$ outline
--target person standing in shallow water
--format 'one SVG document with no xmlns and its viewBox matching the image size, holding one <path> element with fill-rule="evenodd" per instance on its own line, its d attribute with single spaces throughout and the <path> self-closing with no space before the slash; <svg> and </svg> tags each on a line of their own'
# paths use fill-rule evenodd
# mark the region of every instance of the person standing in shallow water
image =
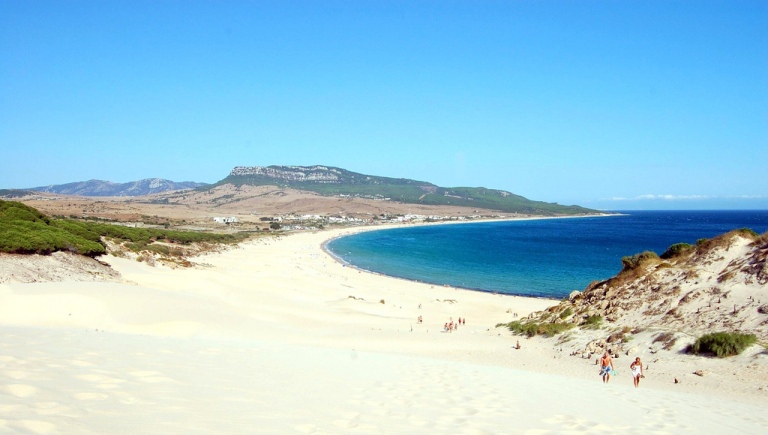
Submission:
<svg viewBox="0 0 768 435">
<path fill-rule="evenodd" d="M 603 382 L 606 383 L 610 380 L 610 373 L 614 370 L 612 358 L 610 356 L 607 350 L 602 357 L 600 361 L 601 365 L 601 369 L 600 373 L 602 376 Z"/>
<path fill-rule="evenodd" d="M 634 386 L 637 388 L 639 385 L 639 378 L 644 377 L 642 363 L 639 357 L 635 357 L 637 358 L 631 363 L 630 368 L 632 371 Z"/>
</svg>

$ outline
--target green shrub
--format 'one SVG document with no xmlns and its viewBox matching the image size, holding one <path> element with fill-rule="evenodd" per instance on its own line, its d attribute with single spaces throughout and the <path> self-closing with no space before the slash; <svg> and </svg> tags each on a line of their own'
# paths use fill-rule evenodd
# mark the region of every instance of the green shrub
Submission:
<svg viewBox="0 0 768 435">
<path fill-rule="evenodd" d="M 573 313 L 573 311 L 571 307 L 568 307 L 559 315 L 560 319 L 564 319 L 572 315 Z"/>
<path fill-rule="evenodd" d="M 599 315 L 590 315 L 585 319 L 584 326 L 590 329 L 597 329 L 601 326 L 603 321 L 603 317 Z"/>
<path fill-rule="evenodd" d="M 49 254 L 56 251 L 69 251 L 83 255 L 92 256 L 100 255 L 106 252 L 104 246 L 97 242 L 80 237 L 63 229 L 51 226 L 40 220 L 29 221 L 25 220 L 14 220 L 12 221 L 0 221 L 0 252 L 23 254 Z"/>
<path fill-rule="evenodd" d="M 522 335 L 526 335 L 530 337 L 535 336 L 538 329 L 538 325 L 533 322 L 524 323 L 520 321 L 513 321 L 505 324 L 503 323 L 497 325 L 497 327 L 505 327 L 515 334 Z"/>
<path fill-rule="evenodd" d="M 168 246 L 155 244 L 152 244 L 147 246 L 147 250 L 154 253 L 167 256 L 170 255 L 170 249 Z"/>
<path fill-rule="evenodd" d="M 159 245 L 153 246 L 153 241 L 162 240 L 179 244 L 186 244 L 198 242 L 225 243 L 235 243 L 248 237 L 247 233 L 231 234 L 223 234 L 177 231 L 138 228 L 91 222 L 84 222 L 67 219 L 51 219 L 33 208 L 18 202 L 0 200 L 0 252 L 23 254 L 49 254 L 56 251 L 68 251 L 92 257 L 106 253 L 106 248 L 101 239 L 105 237 L 127 242 L 127 246 L 134 252 L 149 250 L 164 255 L 171 254 L 169 248 Z"/>
<path fill-rule="evenodd" d="M 744 236 L 748 238 L 754 239 L 760 237 L 758 233 L 753 230 L 749 228 L 742 228 L 732 231 L 735 233 L 737 233 Z"/>
<path fill-rule="evenodd" d="M 13 221 L 18 220 L 33 221 L 48 222 L 48 218 L 36 209 L 19 202 L 13 201 L 8 201 L 0 200 L 0 221 Z"/>
<path fill-rule="evenodd" d="M 660 258 L 664 259 L 668 259 L 677 257 L 686 254 L 690 252 L 694 249 L 694 246 L 687 243 L 679 243 L 671 245 L 660 257 Z"/>
<path fill-rule="evenodd" d="M 655 252 L 649 251 L 644 251 L 644 252 L 630 256 L 626 256 L 621 259 L 623 267 L 623 270 L 630 270 L 635 269 L 640 266 L 644 263 L 650 260 L 658 260 L 659 256 Z"/>
<path fill-rule="evenodd" d="M 548 337 L 552 337 L 563 332 L 569 330 L 575 326 L 571 323 L 543 323 L 538 325 L 537 333 L 540 334 L 545 335 Z"/>
<path fill-rule="evenodd" d="M 51 226 L 62 229 L 79 237 L 96 242 L 100 242 L 100 235 L 96 232 L 90 229 L 87 224 L 86 224 L 70 220 L 55 219 L 50 221 Z"/>
<path fill-rule="evenodd" d="M 533 321 L 529 322 L 511 321 L 513 322 L 497 324 L 496 327 L 505 327 L 515 334 L 531 337 L 538 335 L 544 335 L 551 337 L 574 327 L 574 325 L 570 323 L 538 323 Z"/>
<path fill-rule="evenodd" d="M 743 352 L 747 348 L 757 342 L 757 337 L 753 334 L 748 334 L 725 332 L 716 332 L 699 337 L 694 344 L 689 347 L 689 352 L 695 354 L 713 354 L 720 358 L 724 357 L 737 355 Z"/>
</svg>

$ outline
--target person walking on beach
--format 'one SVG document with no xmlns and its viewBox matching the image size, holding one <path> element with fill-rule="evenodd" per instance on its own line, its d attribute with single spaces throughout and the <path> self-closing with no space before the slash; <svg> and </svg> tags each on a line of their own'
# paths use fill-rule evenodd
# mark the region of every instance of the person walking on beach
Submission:
<svg viewBox="0 0 768 435">
<path fill-rule="evenodd" d="M 614 368 L 612 359 L 610 356 L 608 351 L 605 351 L 600 361 L 601 365 L 601 369 L 600 373 L 602 376 L 603 382 L 606 383 L 610 380 L 610 375 Z"/>
<path fill-rule="evenodd" d="M 637 388 L 639 385 L 639 381 L 641 377 L 644 377 L 642 363 L 640 358 L 636 356 L 636 359 L 631 363 L 630 368 L 632 371 L 634 386 Z"/>
</svg>

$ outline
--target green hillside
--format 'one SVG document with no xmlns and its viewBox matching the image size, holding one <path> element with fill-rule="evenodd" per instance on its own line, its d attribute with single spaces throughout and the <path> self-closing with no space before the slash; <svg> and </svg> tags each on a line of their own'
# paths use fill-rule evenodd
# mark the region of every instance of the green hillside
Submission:
<svg viewBox="0 0 768 435">
<path fill-rule="evenodd" d="M 496 210 L 500 212 L 542 215 L 573 215 L 598 213 L 598 211 L 576 206 L 568 206 L 531 200 L 505 191 L 483 188 L 460 187 L 446 188 L 422 181 L 374 176 L 357 173 L 339 168 L 324 166 L 270 166 L 268 167 L 236 167 L 229 176 L 210 187 L 226 184 L 259 186 L 264 185 L 272 185 L 313 192 L 328 196 L 345 196 L 395 201 L 404 203 L 443 206 L 447 205 Z"/>
</svg>

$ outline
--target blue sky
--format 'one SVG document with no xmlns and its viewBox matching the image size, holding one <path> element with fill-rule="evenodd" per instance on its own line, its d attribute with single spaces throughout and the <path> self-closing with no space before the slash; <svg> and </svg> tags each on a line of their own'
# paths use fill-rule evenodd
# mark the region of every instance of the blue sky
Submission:
<svg viewBox="0 0 768 435">
<path fill-rule="evenodd" d="M 331 165 L 367 174 L 418 179 L 444 186 L 480 186 L 507 190 L 533 199 L 607 209 L 659 209 L 768 208 L 768 1 L 213 1 L 6 1 L 0 2 L 0 188 L 20 188 L 96 179 L 123 182 L 156 177 L 180 181 L 217 182 L 236 165 Z"/>
</svg>

